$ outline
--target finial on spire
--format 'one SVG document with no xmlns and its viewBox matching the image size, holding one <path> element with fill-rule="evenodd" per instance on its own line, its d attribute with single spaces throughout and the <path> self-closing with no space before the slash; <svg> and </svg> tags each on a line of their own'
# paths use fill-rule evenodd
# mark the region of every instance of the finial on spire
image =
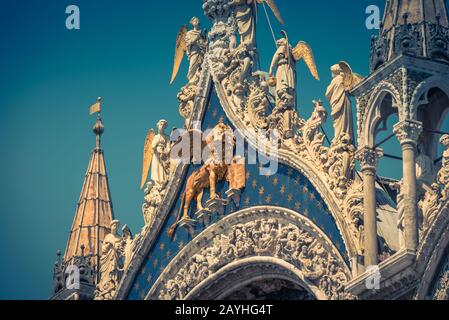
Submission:
<svg viewBox="0 0 449 320">
<path fill-rule="evenodd" d="M 100 149 L 101 145 L 101 136 L 104 132 L 104 127 L 100 114 L 99 115 L 93 128 L 93 131 L 96 136 L 96 148 L 99 149 Z"/>
<path fill-rule="evenodd" d="M 101 115 L 101 104 L 102 98 L 98 96 L 97 102 L 93 105 L 90 108 L 90 115 L 92 115 L 96 113 L 98 114 L 96 123 L 95 124 L 93 128 L 93 131 L 96 136 L 96 149 L 100 149 L 101 136 L 104 132 L 104 126 L 102 122 Z"/>
</svg>

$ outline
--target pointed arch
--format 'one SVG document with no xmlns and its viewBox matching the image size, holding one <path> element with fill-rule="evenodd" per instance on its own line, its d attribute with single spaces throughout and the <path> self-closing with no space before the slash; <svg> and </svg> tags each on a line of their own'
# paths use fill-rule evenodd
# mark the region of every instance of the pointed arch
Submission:
<svg viewBox="0 0 449 320">
<path fill-rule="evenodd" d="M 364 127 L 362 134 L 361 145 L 362 146 L 374 147 L 377 133 L 379 132 L 378 127 L 382 120 L 386 121 L 390 115 L 397 113 L 401 119 L 400 107 L 402 103 L 401 95 L 394 85 L 388 82 L 383 81 L 375 88 L 371 96 L 367 105 L 367 110 L 363 119 Z M 387 97 L 391 97 L 391 103 L 385 106 L 384 103 Z"/>
</svg>

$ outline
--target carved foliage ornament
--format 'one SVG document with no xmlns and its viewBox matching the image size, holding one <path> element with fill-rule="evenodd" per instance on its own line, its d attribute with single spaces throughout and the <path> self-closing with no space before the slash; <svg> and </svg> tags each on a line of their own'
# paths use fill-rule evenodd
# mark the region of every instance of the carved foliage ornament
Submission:
<svg viewBox="0 0 449 320">
<path fill-rule="evenodd" d="M 383 155 L 383 151 L 379 148 L 375 150 L 374 150 L 368 147 L 364 147 L 357 152 L 356 157 L 360 162 L 361 163 L 362 171 L 374 170 L 374 172 L 377 168 L 378 161 Z"/>
<path fill-rule="evenodd" d="M 324 246 L 309 233 L 293 224 L 285 224 L 276 219 L 263 219 L 234 226 L 229 234 L 216 235 L 212 242 L 212 245 L 203 249 L 192 257 L 176 274 L 175 278 L 166 281 L 158 297 L 163 300 L 182 300 L 198 285 L 204 280 L 213 275 L 226 265 L 237 260 L 254 256 L 273 256 L 288 262 L 300 269 L 306 279 L 324 292 L 329 299 L 343 299 L 347 297 L 344 292 L 344 287 L 348 279 L 342 266 L 338 264 L 339 259 L 327 251 Z"/>
<path fill-rule="evenodd" d="M 394 126 L 394 133 L 396 134 L 401 145 L 409 144 L 416 145 L 419 137 L 421 135 L 423 128 L 421 123 L 416 121 L 406 120 L 408 121 L 403 121 L 399 123 Z"/>
</svg>

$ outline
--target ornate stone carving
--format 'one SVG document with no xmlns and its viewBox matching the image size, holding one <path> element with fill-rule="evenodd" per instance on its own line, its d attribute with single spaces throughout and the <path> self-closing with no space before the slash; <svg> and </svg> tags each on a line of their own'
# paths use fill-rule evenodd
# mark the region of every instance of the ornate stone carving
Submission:
<svg viewBox="0 0 449 320">
<path fill-rule="evenodd" d="M 123 226 L 121 236 L 119 235 L 118 230 L 120 223 L 117 219 L 111 222 L 111 233 L 106 236 L 102 248 L 100 263 L 100 279 L 97 285 L 94 296 L 94 300 L 112 300 L 116 298 L 117 290 L 124 273 L 129 267 L 139 247 L 150 229 L 148 225 L 143 228 L 141 233 L 136 235 L 134 238 L 130 229 L 127 225 Z"/>
<path fill-rule="evenodd" d="M 440 140 L 440 143 L 444 146 L 445 150 L 443 156 L 441 169 L 438 171 L 436 183 L 433 183 L 430 188 L 426 188 L 426 191 L 423 197 L 418 204 L 422 215 L 422 222 L 420 232 L 422 238 L 431 227 L 439 214 L 441 214 L 445 205 L 449 199 L 449 135 L 443 135 Z"/>
<path fill-rule="evenodd" d="M 306 279 L 321 289 L 329 299 L 340 299 L 345 297 L 344 287 L 348 279 L 346 274 L 332 254 L 326 250 L 322 244 L 314 239 L 311 234 L 292 224 L 284 224 L 276 219 L 263 219 L 234 226 L 229 234 L 216 235 L 211 246 L 204 248 L 190 259 L 177 273 L 174 279 L 166 280 L 164 288 L 160 291 L 159 299 L 166 300 L 182 299 L 201 282 L 211 276 L 227 264 L 233 261 L 252 256 L 274 256 L 290 263 L 300 269 Z"/>
<path fill-rule="evenodd" d="M 338 198 L 343 199 L 349 186 L 351 185 L 353 178 L 355 166 L 355 157 L 354 157 L 356 149 L 351 143 L 351 139 L 349 135 L 340 136 L 340 141 L 332 145 L 327 156 L 328 160 L 325 166 L 328 170 L 330 187 L 336 194 Z"/>
<path fill-rule="evenodd" d="M 156 134 L 153 129 L 150 130 L 145 140 L 142 172 L 142 178 L 141 187 L 143 188 L 147 179 L 148 173 L 150 170 L 150 179 L 155 183 L 159 185 L 165 185 L 169 179 L 171 173 L 170 162 L 170 150 L 171 146 L 170 137 L 164 134 L 168 124 L 166 120 L 160 120 L 157 124 L 158 133 Z"/>
<path fill-rule="evenodd" d="M 449 300 L 449 271 L 448 269 L 443 275 L 439 283 L 439 286 L 435 292 L 434 297 L 434 299 L 438 300 L 445 301 Z"/>
<path fill-rule="evenodd" d="M 419 122 L 408 120 L 404 121 L 400 122 L 394 126 L 394 130 L 393 130 L 397 137 L 401 145 L 411 144 L 416 146 L 423 129 L 422 124 Z"/>
<path fill-rule="evenodd" d="M 284 32 L 285 37 L 277 41 L 278 48 L 273 57 L 269 72 L 271 83 L 275 85 L 276 107 L 282 110 L 290 110 L 295 108 L 296 104 L 296 92 L 297 88 L 296 69 L 296 65 L 302 58 L 305 61 L 312 75 L 319 81 L 319 78 L 312 50 L 309 45 L 304 42 L 299 42 L 296 47 L 293 48 L 290 44 L 286 33 Z"/>
<path fill-rule="evenodd" d="M 437 24 L 430 24 L 430 34 L 429 51 L 432 58 L 449 60 L 449 29 L 441 25 L 440 20 L 441 22 L 441 16 L 437 14 L 436 18 L 437 20 Z"/>
<path fill-rule="evenodd" d="M 384 34 L 379 37 L 375 36 L 372 36 L 371 41 L 371 59 L 370 63 L 371 71 L 375 71 L 387 61 L 388 55 L 389 41 L 385 34 Z"/>
<path fill-rule="evenodd" d="M 190 20 L 190 22 L 192 29 L 188 31 L 186 25 L 182 26 L 177 37 L 174 59 L 174 64 L 171 83 L 175 80 L 184 56 L 186 53 L 189 63 L 189 70 L 187 75 L 188 83 L 183 87 L 181 89 L 177 96 L 180 103 L 179 108 L 180 115 L 186 120 L 185 126 L 189 128 L 189 120 L 192 115 L 193 107 L 197 94 L 201 72 L 207 45 L 206 31 L 200 29 L 199 19 L 195 17 Z"/>
<path fill-rule="evenodd" d="M 377 170 L 378 160 L 383 156 L 383 152 L 379 147 L 375 150 L 372 149 L 368 147 L 364 147 L 356 152 L 356 159 L 360 161 L 362 170 L 362 172 L 376 172 Z"/>
<path fill-rule="evenodd" d="M 311 116 L 305 123 L 302 129 L 302 137 L 297 136 L 298 142 L 302 143 L 310 158 L 316 161 L 317 159 L 319 164 L 322 163 L 327 162 L 327 157 L 322 159 L 322 156 L 325 157 L 326 152 L 328 149 L 323 146 L 325 140 L 325 136 L 322 131 L 322 126 L 325 122 L 327 118 L 327 111 L 323 106 L 321 101 L 313 101 L 314 109 Z"/>
<path fill-rule="evenodd" d="M 250 89 L 250 94 L 248 100 L 248 114 L 250 125 L 252 125 L 256 130 L 261 129 L 267 129 L 268 125 L 266 117 L 267 117 L 267 111 L 270 105 L 269 94 L 269 86 L 265 79 L 260 75 Z"/>
<path fill-rule="evenodd" d="M 334 65 L 331 69 L 333 79 L 326 92 L 326 97 L 329 101 L 331 105 L 334 130 L 334 137 L 333 144 L 335 145 L 339 143 L 343 137 L 348 138 L 349 136 L 349 143 L 354 145 L 354 132 L 352 108 L 349 92 L 361 79 L 361 77 L 354 74 L 348 64 L 344 62 Z"/>
<path fill-rule="evenodd" d="M 188 128 L 190 127 L 190 120 L 192 116 L 193 109 L 198 89 L 197 84 L 191 83 L 181 88 L 181 89 L 177 96 L 179 103 L 179 112 L 181 117 L 185 119 L 185 127 Z"/>
<path fill-rule="evenodd" d="M 147 225 L 151 225 L 155 217 L 155 214 L 159 208 L 164 198 L 167 184 L 165 183 L 162 185 L 158 184 L 153 181 L 147 183 L 144 193 L 145 194 L 144 199 L 144 203 L 142 207 L 142 210 L 146 226 Z"/>
<path fill-rule="evenodd" d="M 118 233 L 119 221 L 115 220 L 111 222 L 111 233 L 106 236 L 103 243 L 100 264 L 100 279 L 97 285 L 95 293 L 95 300 L 112 300 L 115 296 L 123 271 L 123 253 L 124 246 L 123 239 Z"/>
<path fill-rule="evenodd" d="M 349 189 L 343 205 L 342 212 L 346 221 L 355 240 L 356 248 L 359 255 L 362 256 L 364 251 L 363 247 L 364 241 L 364 205 L 363 182 L 355 182 Z"/>
<path fill-rule="evenodd" d="M 394 42 L 394 50 L 397 55 L 402 54 L 411 55 L 413 56 L 422 55 L 421 34 L 420 30 L 421 26 L 414 24 L 408 24 L 408 13 L 403 14 L 404 24 L 396 27 Z"/>
</svg>

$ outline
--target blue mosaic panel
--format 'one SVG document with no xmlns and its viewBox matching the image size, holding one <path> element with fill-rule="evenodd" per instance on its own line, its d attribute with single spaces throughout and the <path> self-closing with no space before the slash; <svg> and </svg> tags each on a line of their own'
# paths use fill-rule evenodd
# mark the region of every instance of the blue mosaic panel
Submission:
<svg viewBox="0 0 449 320">
<path fill-rule="evenodd" d="M 298 212 L 312 220 L 321 230 L 325 232 L 341 253 L 344 258 L 348 260 L 344 242 L 334 220 L 321 196 L 303 174 L 287 166 L 279 164 L 277 174 L 270 176 L 264 176 L 260 174 L 261 163 L 268 163 L 260 154 L 258 164 L 246 165 L 247 179 L 247 184 L 242 193 L 240 208 L 233 204 L 227 205 L 225 216 L 246 208 L 264 205 L 269 205 L 287 208 Z M 167 231 L 176 220 L 181 203 L 181 199 L 184 192 L 187 178 L 200 167 L 191 165 L 183 181 L 181 190 L 159 237 L 151 249 L 134 282 L 127 299 L 134 300 L 143 299 L 151 288 L 161 273 L 170 262 L 191 239 L 186 230 L 178 228 L 173 240 L 167 235 Z M 226 124 L 230 125 L 221 107 L 215 92 L 211 94 L 209 105 L 203 120 L 203 130 L 214 127 L 221 120 Z M 228 182 L 222 182 L 217 187 L 217 193 L 224 195 L 228 188 Z M 206 226 L 198 224 L 195 230 L 197 234 L 204 230 Z M 204 195 L 204 203 L 209 197 L 208 189 Z M 190 216 L 196 211 L 194 203 Z M 215 217 L 211 224 L 217 221 L 218 217 Z M 249 154 L 246 148 L 245 155 Z"/>
</svg>

